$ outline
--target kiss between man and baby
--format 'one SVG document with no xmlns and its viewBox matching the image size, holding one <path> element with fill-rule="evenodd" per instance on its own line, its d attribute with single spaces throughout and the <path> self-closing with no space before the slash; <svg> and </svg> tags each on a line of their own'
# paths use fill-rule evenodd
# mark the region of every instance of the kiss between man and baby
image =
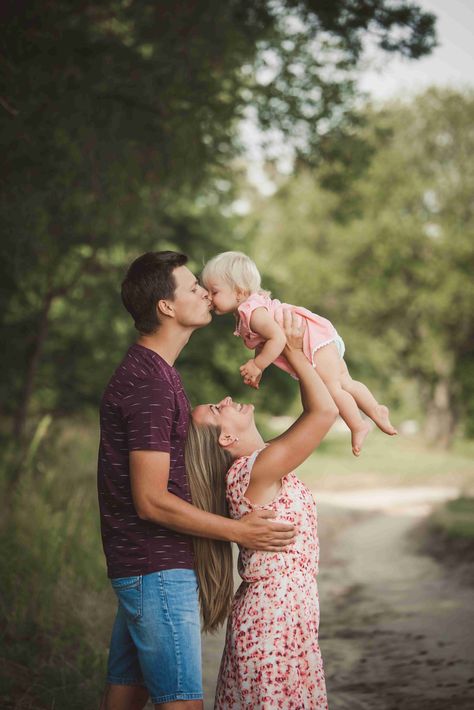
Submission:
<svg viewBox="0 0 474 710">
<path fill-rule="evenodd" d="M 282 303 L 261 288 L 261 278 L 254 261 L 240 252 L 225 252 L 208 261 L 199 281 L 186 265 L 187 256 L 169 251 L 145 253 L 132 263 L 122 284 L 122 300 L 140 334 L 113 374 L 103 394 L 100 413 L 101 432 L 98 465 L 98 487 L 102 538 L 109 576 L 119 604 L 110 642 L 106 687 L 100 710 L 141 710 L 148 700 L 163 710 L 203 710 L 200 627 L 212 631 L 227 620 L 226 640 L 217 682 L 215 709 L 223 710 L 279 708 L 307 710 L 327 708 L 324 672 L 318 641 L 319 605 L 316 579 L 319 553 L 316 506 L 312 495 L 293 471 L 315 450 L 339 414 L 350 428 L 352 453 L 358 457 L 371 426 L 360 410 L 388 435 L 396 434 L 386 406 L 379 404 L 365 384 L 352 379 L 344 359 L 344 342 L 330 321 L 302 307 Z M 212 311 L 217 315 L 232 313 L 235 317 L 235 332 L 255 354 L 239 370 L 245 384 L 258 389 L 264 370 L 273 363 L 299 380 L 302 413 L 293 425 L 281 435 L 265 443 L 255 424 L 253 405 L 236 403 L 228 396 L 215 403 L 200 404 L 192 410 L 174 363 L 194 331 L 211 323 Z M 243 581 L 234 595 L 231 541 L 240 545 L 239 573 Z"/>
</svg>

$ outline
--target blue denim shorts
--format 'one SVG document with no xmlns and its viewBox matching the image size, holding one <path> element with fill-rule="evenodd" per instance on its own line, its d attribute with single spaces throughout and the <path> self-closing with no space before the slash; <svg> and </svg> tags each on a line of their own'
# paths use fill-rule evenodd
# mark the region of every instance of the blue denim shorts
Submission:
<svg viewBox="0 0 474 710">
<path fill-rule="evenodd" d="M 153 704 L 182 700 L 202 699 L 202 693 L 200 620 L 197 584 L 195 572 L 190 569 L 172 569 L 144 575 L 112 579 L 111 583 L 118 598 L 118 610 L 112 633 L 108 664 L 107 683 L 117 685 L 145 685 Z"/>
</svg>

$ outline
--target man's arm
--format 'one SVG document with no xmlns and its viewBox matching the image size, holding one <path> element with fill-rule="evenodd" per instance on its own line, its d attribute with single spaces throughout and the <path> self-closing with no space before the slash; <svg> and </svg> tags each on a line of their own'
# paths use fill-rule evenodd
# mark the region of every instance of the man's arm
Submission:
<svg viewBox="0 0 474 710">
<path fill-rule="evenodd" d="M 183 500 L 167 490 L 169 474 L 170 457 L 168 453 L 157 451 L 139 450 L 130 452 L 130 473 L 132 496 L 139 518 L 150 521 L 189 535 L 237 542 L 245 548 L 272 551 L 278 551 L 292 542 L 295 536 L 294 527 L 290 524 L 273 522 L 267 518 L 276 517 L 272 511 L 260 511 L 249 514 L 238 521 L 201 510 Z"/>
</svg>

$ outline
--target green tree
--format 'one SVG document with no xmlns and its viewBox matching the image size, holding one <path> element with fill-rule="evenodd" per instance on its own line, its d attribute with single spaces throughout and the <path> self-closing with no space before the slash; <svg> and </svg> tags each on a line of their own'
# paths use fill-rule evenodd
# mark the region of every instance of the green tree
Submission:
<svg viewBox="0 0 474 710">
<path fill-rule="evenodd" d="M 376 33 L 381 48 L 417 58 L 431 49 L 434 42 L 434 17 L 408 2 L 357 2 L 346 0 L 331 3 L 258 0 L 202 0 L 182 4 L 153 0 L 110 0 L 78 4 L 69 0 L 48 3 L 32 0 L 27 3 L 2 4 L 2 84 L 0 98 L 4 163 L 0 209 L 3 231 L 0 275 L 4 321 L 1 333 L 11 346 L 1 356 L 2 371 L 7 374 L 2 392 L 5 413 L 14 417 L 17 438 L 23 435 L 29 411 L 80 408 L 93 395 L 85 373 L 95 385 L 110 363 L 110 354 L 124 341 L 126 326 L 107 290 L 116 285 L 128 260 L 144 249 L 170 247 L 209 252 L 224 243 L 202 231 L 200 224 L 221 223 L 221 235 L 228 234 L 218 210 L 232 197 L 231 163 L 239 152 L 238 123 L 251 108 L 264 131 L 277 130 L 294 144 L 297 156 L 331 155 L 335 145 L 326 139 L 330 128 L 342 132 L 350 118 L 354 70 L 361 55 L 363 38 Z M 197 248 L 194 239 L 203 240 L 203 249 Z"/>
<path fill-rule="evenodd" d="M 362 136 L 374 152 L 367 171 L 346 190 L 330 193 L 321 187 L 321 182 L 305 172 L 291 179 L 259 213 L 261 237 L 256 253 L 280 281 L 284 296 L 306 305 L 331 318 L 348 341 L 348 360 L 360 377 L 376 378 L 384 390 L 391 379 L 403 377 L 415 379 L 425 418 L 426 435 L 432 443 L 448 446 L 459 421 L 468 419 L 473 389 L 474 355 L 474 214 L 473 210 L 474 170 L 469 157 L 474 148 L 471 126 L 474 116 L 474 93 L 432 89 L 410 102 L 396 102 L 378 111 L 368 110 Z M 271 256 L 265 260 L 270 239 L 272 244 Z M 347 213 L 347 200 L 357 207 Z"/>
</svg>

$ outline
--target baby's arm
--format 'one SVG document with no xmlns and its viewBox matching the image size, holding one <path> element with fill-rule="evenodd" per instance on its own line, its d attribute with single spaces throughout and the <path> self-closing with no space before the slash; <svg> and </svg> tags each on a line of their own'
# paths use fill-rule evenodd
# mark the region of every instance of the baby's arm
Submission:
<svg viewBox="0 0 474 710">
<path fill-rule="evenodd" d="M 266 308 L 260 307 L 254 310 L 250 319 L 250 327 L 252 331 L 266 340 L 257 356 L 246 363 L 240 368 L 241 374 L 244 378 L 245 383 L 257 388 L 263 371 L 267 367 L 280 355 L 284 348 L 286 343 L 286 339 L 283 330 L 274 320 Z"/>
<path fill-rule="evenodd" d="M 282 352 L 286 344 L 286 337 L 280 325 L 275 321 L 266 308 L 261 307 L 255 309 L 251 316 L 250 323 L 250 327 L 253 332 L 263 337 L 266 341 L 255 359 L 256 366 L 262 371 L 268 367 Z"/>
</svg>

